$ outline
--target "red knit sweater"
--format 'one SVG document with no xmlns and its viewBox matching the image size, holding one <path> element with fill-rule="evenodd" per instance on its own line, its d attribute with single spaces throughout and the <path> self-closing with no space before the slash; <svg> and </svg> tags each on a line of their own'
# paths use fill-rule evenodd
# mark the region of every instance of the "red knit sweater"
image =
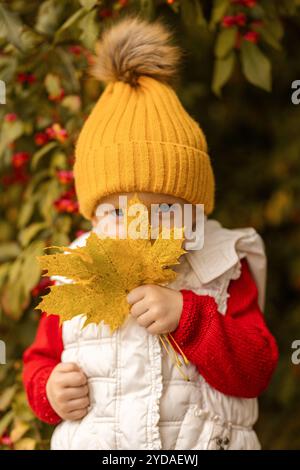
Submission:
<svg viewBox="0 0 300 470">
<path fill-rule="evenodd" d="M 242 261 L 241 276 L 236 280 L 230 280 L 228 293 L 227 310 L 225 315 L 220 314 L 214 298 L 208 295 L 198 295 L 191 291 L 181 290 L 183 297 L 183 309 L 178 327 L 172 333 L 175 340 L 179 345 L 189 361 L 196 365 L 199 372 L 210 385 L 224 394 L 240 397 L 249 398 L 256 397 L 267 387 L 278 360 L 278 349 L 274 338 L 267 328 L 263 315 L 258 305 L 257 298 L 258 294 L 256 285 L 251 275 L 246 257 Z M 60 361 L 63 348 L 62 333 L 57 316 L 52 315 L 48 316 L 43 312 L 38 328 L 34 343 L 24 352 L 23 358 L 24 362 L 23 379 L 29 403 L 37 416 L 43 421 L 53 424 L 59 423 L 61 419 L 52 408 L 46 396 L 46 383 L 53 369 Z M 174 348 L 178 350 L 175 344 L 171 339 Z"/>
</svg>

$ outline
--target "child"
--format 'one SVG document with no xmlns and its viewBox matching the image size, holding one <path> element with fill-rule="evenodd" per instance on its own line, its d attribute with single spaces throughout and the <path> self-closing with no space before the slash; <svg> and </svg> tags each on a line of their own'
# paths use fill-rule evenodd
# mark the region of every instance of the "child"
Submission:
<svg viewBox="0 0 300 470">
<path fill-rule="evenodd" d="M 149 23 L 136 17 L 127 17 L 104 33 L 98 47 L 98 57 L 92 74 L 108 84 L 83 127 L 77 142 L 74 174 L 80 212 L 93 223 L 93 230 L 97 231 L 102 219 L 96 211 L 100 203 L 113 203 L 117 210 L 111 212 L 121 226 L 122 214 L 118 207 L 117 196 L 138 194 L 148 208 L 153 203 L 168 205 L 175 203 L 204 204 L 204 247 L 188 251 L 176 266 L 178 277 L 166 286 L 144 285 L 132 290 L 127 298 L 131 308 L 127 321 L 111 335 L 108 325 L 91 324 L 81 330 L 85 317 L 80 314 L 59 327 L 58 316 L 42 314 L 35 341 L 24 353 L 24 383 L 30 405 L 40 420 L 57 425 L 51 440 L 51 449 L 261 449 L 253 428 L 258 416 L 257 398 L 267 387 L 278 360 L 277 345 L 263 318 L 265 279 L 265 256 L 263 242 L 253 228 L 227 230 L 208 216 L 214 208 L 214 178 L 209 159 L 205 137 L 199 126 L 184 109 L 170 83 L 175 76 L 180 54 L 178 47 L 170 44 L 171 34 L 162 22 Z M 177 345 L 172 343 L 181 359 L 186 356 L 189 362 L 181 367 L 189 382 L 181 375 L 159 340 L 159 334 L 171 333 Z M 73 242 L 71 247 L 85 244 L 88 232 Z"/>
</svg>

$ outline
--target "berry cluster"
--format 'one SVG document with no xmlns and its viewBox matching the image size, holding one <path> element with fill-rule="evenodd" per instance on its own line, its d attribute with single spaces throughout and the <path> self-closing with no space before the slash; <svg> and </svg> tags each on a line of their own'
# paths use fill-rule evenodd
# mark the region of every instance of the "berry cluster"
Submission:
<svg viewBox="0 0 300 470">
<path fill-rule="evenodd" d="M 260 37 L 259 32 L 255 31 L 255 27 L 262 25 L 262 21 L 258 20 L 252 20 L 251 15 L 246 12 L 242 11 L 238 11 L 234 14 L 230 15 L 226 15 L 222 18 L 221 23 L 222 27 L 225 28 L 238 27 L 236 42 L 235 47 L 240 48 L 241 43 L 243 40 L 251 42 L 255 44 L 258 43 Z M 257 3 L 257 0 L 231 0 L 231 4 L 239 7 L 243 7 L 249 10 L 255 7 Z"/>
</svg>

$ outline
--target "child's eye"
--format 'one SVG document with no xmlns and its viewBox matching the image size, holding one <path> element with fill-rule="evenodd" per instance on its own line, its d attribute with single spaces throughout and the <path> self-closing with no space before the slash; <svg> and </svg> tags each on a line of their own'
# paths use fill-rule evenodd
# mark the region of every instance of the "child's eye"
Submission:
<svg viewBox="0 0 300 470">
<path fill-rule="evenodd" d="M 172 204 L 163 203 L 159 205 L 159 211 L 164 212 L 168 212 L 170 209 L 172 205 Z"/>
<path fill-rule="evenodd" d="M 123 214 L 123 210 L 120 208 L 118 208 L 116 209 L 111 212 L 113 216 L 117 217 L 121 217 L 125 214 Z"/>
</svg>

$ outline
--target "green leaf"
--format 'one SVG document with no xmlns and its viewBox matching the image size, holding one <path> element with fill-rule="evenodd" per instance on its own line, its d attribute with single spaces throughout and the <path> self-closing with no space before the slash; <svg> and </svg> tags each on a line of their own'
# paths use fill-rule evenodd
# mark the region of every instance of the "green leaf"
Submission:
<svg viewBox="0 0 300 470">
<path fill-rule="evenodd" d="M 9 57 L 4 56 L 0 57 L 0 72 L 1 80 L 2 80 L 8 85 L 11 80 L 12 80 L 14 75 L 15 75 L 17 66 L 17 62 L 16 57 L 14 57 L 10 55 Z"/>
<path fill-rule="evenodd" d="M 206 20 L 205 20 L 201 4 L 198 0 L 187 0 L 185 1 L 180 3 L 180 9 L 182 18 L 184 23 L 190 28 L 191 24 L 195 24 L 201 27 L 206 25 Z"/>
<path fill-rule="evenodd" d="M 59 42 L 62 38 L 63 37 L 63 33 L 80 21 L 84 16 L 88 14 L 86 8 L 83 7 L 78 10 L 67 19 L 63 24 L 56 32 L 54 37 L 54 41 L 55 43 Z"/>
<path fill-rule="evenodd" d="M 36 440 L 30 437 L 24 437 L 17 441 L 14 446 L 14 449 L 18 451 L 19 450 L 30 451 L 35 450 L 35 449 L 37 442 Z"/>
<path fill-rule="evenodd" d="M 216 43 L 215 46 L 215 53 L 216 57 L 221 58 L 225 57 L 234 47 L 236 41 L 237 33 L 237 28 L 233 27 L 231 28 L 221 30 L 217 37 Z"/>
<path fill-rule="evenodd" d="M 259 29 L 254 29 L 259 32 L 261 36 L 264 40 L 267 43 L 275 49 L 279 51 L 283 48 L 282 47 L 280 43 L 277 39 L 273 34 L 272 31 L 266 28 L 263 28 Z"/>
<path fill-rule="evenodd" d="M 211 16 L 210 27 L 212 27 L 222 19 L 222 18 L 225 14 L 227 10 L 230 5 L 230 0 L 214 0 L 214 2 Z"/>
<path fill-rule="evenodd" d="M 81 105 L 81 100 L 79 96 L 77 95 L 69 95 L 62 99 L 61 105 L 66 108 L 72 113 L 77 113 L 80 111 Z"/>
<path fill-rule="evenodd" d="M 45 86 L 47 91 L 50 96 L 54 96 L 55 97 L 59 95 L 61 91 L 61 84 L 60 79 L 57 75 L 50 73 L 46 75 L 45 80 Z"/>
<path fill-rule="evenodd" d="M 25 310 L 28 306 L 30 302 L 30 296 L 26 296 L 24 290 L 24 289 L 19 277 L 18 282 L 14 282 L 13 284 L 7 283 L 2 289 L 2 307 L 6 315 L 12 319 L 12 320 L 17 321 L 21 318 Z"/>
<path fill-rule="evenodd" d="M 31 254 L 27 254 L 24 261 L 22 269 L 22 283 L 24 287 L 24 291 L 28 294 L 31 290 L 39 281 L 41 274 L 41 270 L 37 261 L 36 255 L 42 255 L 43 253 L 42 244 L 40 250 Z"/>
<path fill-rule="evenodd" d="M 36 24 L 35 28 L 38 32 L 49 35 L 53 35 L 57 29 L 62 19 L 64 13 L 65 5 L 61 0 L 47 0 L 42 2 L 40 7 L 38 11 Z"/>
<path fill-rule="evenodd" d="M 10 269 L 8 273 L 8 282 L 12 284 L 15 283 L 20 276 L 20 274 L 22 266 L 22 261 L 21 257 L 19 257 L 11 264 Z"/>
<path fill-rule="evenodd" d="M 23 247 L 27 246 L 34 237 L 42 230 L 49 227 L 48 226 L 45 222 L 36 222 L 27 227 L 21 231 L 19 233 L 18 238 L 20 242 Z"/>
<path fill-rule="evenodd" d="M 31 198 L 23 204 L 20 210 L 20 211 L 17 224 L 19 229 L 21 229 L 25 227 L 28 223 L 32 216 L 34 208 L 34 204 L 35 202 L 33 198 Z"/>
<path fill-rule="evenodd" d="M 23 257 L 29 255 L 33 255 L 35 256 L 40 253 L 43 252 L 45 245 L 45 241 L 39 239 L 34 241 L 23 251 Z"/>
<path fill-rule="evenodd" d="M 34 198 L 35 201 L 38 201 L 40 197 L 39 190 L 39 185 L 45 180 L 49 179 L 52 175 L 52 173 L 49 168 L 46 168 L 39 171 L 36 171 L 32 176 L 29 184 L 24 193 L 24 198 Z"/>
<path fill-rule="evenodd" d="M 59 215 L 61 216 L 57 218 L 55 225 L 55 227 L 59 232 L 67 234 L 70 232 L 72 225 L 72 217 L 69 215 Z M 53 242 L 52 240 L 52 244 L 54 244 Z"/>
<path fill-rule="evenodd" d="M 80 30 L 82 31 L 80 35 L 80 39 L 84 46 L 91 50 L 93 50 L 97 39 L 99 34 L 99 22 L 97 18 L 97 11 L 93 10 L 86 15 L 81 20 L 79 24 Z"/>
<path fill-rule="evenodd" d="M 234 52 L 232 52 L 224 58 L 216 59 L 214 66 L 213 78 L 212 87 L 213 92 L 218 96 L 222 95 L 221 94 L 221 89 L 229 79 L 233 70 L 234 65 L 236 57 Z"/>
<path fill-rule="evenodd" d="M 4 6 L 0 4 L 0 37 L 7 37 L 8 41 L 12 43 L 16 47 L 21 50 L 23 50 L 23 46 L 20 38 L 23 26 L 18 16 L 10 11 Z"/>
<path fill-rule="evenodd" d="M 24 131 L 23 123 L 19 120 L 17 120 L 13 122 L 7 122 L 5 121 L 2 125 L 2 127 L 0 135 L 0 157 L 6 148 L 7 148 L 8 144 L 12 142 L 18 138 L 23 134 L 23 129 Z"/>
<path fill-rule="evenodd" d="M 283 36 L 283 28 L 281 22 L 279 18 L 274 17 L 271 19 L 266 18 L 261 26 L 257 26 L 253 27 L 254 30 L 260 33 L 261 37 L 270 45 L 277 50 L 281 50 L 282 48 L 280 41 Z"/>
<path fill-rule="evenodd" d="M 20 252 L 20 250 L 19 245 L 15 242 L 11 241 L 6 243 L 1 243 L 0 248 L 0 261 L 1 263 L 7 260 L 16 258 Z"/>
<path fill-rule="evenodd" d="M 247 41 L 243 41 L 241 47 L 241 53 L 242 69 L 244 74 L 248 81 L 254 85 L 259 87 L 267 91 L 271 91 L 271 65 L 269 60 L 260 50 L 256 45 L 252 43 Z"/>
<path fill-rule="evenodd" d="M 57 142 L 50 142 L 41 148 L 41 149 L 34 153 L 34 154 L 31 159 L 31 169 L 34 170 L 35 170 L 41 158 L 47 154 L 50 151 L 56 147 L 57 147 Z"/>
<path fill-rule="evenodd" d="M 85 8 L 90 10 L 91 9 L 98 3 L 98 0 L 79 0 L 81 5 Z"/>
<path fill-rule="evenodd" d="M 52 244 L 58 246 L 68 246 L 70 242 L 70 239 L 68 235 L 64 233 L 54 231 L 52 237 Z"/>
<path fill-rule="evenodd" d="M 13 385 L 5 389 L 4 390 L 1 394 L 0 397 L 0 411 L 4 411 L 7 409 L 11 402 L 16 392 L 17 388 L 16 384 Z"/>
<path fill-rule="evenodd" d="M 40 45 L 45 41 L 45 39 L 43 35 L 38 33 L 35 31 L 27 29 L 28 30 L 23 31 L 21 35 L 21 42 L 22 40 L 23 47 L 26 52 L 33 52 L 33 49 L 38 47 Z"/>
<path fill-rule="evenodd" d="M 10 263 L 8 262 L 6 263 L 2 263 L 0 266 L 0 286 L 2 286 L 5 281 L 6 283 L 6 279 L 10 268 Z"/>
<path fill-rule="evenodd" d="M 61 184 L 55 179 L 50 180 L 50 181 L 43 183 L 39 189 L 41 194 L 39 201 L 39 206 L 40 212 L 43 218 L 47 221 L 49 226 L 52 222 L 52 217 L 56 215 L 56 211 L 53 205 L 54 200 L 58 198 L 61 194 Z"/>
<path fill-rule="evenodd" d="M 1 418 L 0 423 L 0 436 L 2 436 L 5 431 L 12 421 L 13 421 L 14 417 L 14 412 L 12 411 L 10 411 L 7 413 Z"/>
<path fill-rule="evenodd" d="M 28 430 L 29 428 L 29 424 L 19 419 L 17 419 L 14 424 L 13 428 L 10 434 L 11 439 L 14 443 L 20 440 Z"/>
<path fill-rule="evenodd" d="M 65 169 L 67 164 L 67 155 L 64 153 L 60 151 L 57 151 L 53 153 L 51 157 L 51 168 L 56 169 Z"/>
<path fill-rule="evenodd" d="M 57 47 L 56 49 L 57 59 L 60 63 L 62 72 L 65 78 L 65 81 L 69 83 L 69 88 L 71 85 L 74 92 L 79 92 L 80 88 L 80 84 L 78 78 L 78 72 L 76 68 L 75 68 L 71 58 L 71 55 L 61 47 Z"/>
</svg>

